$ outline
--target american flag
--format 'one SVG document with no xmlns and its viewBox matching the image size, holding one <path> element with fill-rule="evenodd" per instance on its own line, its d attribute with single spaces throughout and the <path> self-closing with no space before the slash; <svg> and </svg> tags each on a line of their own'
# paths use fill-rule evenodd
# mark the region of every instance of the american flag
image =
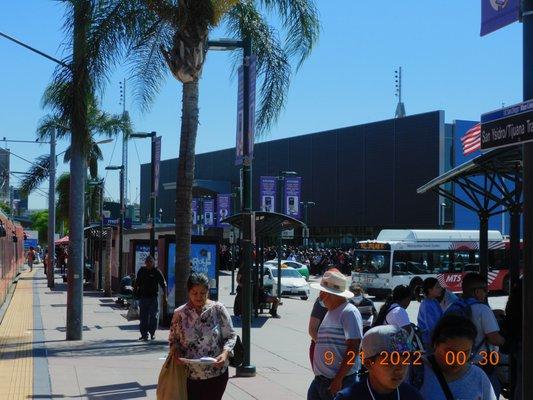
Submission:
<svg viewBox="0 0 533 400">
<path fill-rule="evenodd" d="M 481 148 L 481 127 L 480 122 L 466 132 L 466 134 L 461 138 L 463 149 L 463 155 L 467 155 Z"/>
</svg>

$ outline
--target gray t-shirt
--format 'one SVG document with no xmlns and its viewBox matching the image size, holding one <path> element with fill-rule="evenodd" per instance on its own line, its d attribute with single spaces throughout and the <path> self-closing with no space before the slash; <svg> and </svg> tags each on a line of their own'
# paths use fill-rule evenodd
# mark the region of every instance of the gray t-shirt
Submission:
<svg viewBox="0 0 533 400">
<path fill-rule="evenodd" d="M 497 400 L 491 384 L 485 372 L 475 365 L 470 365 L 466 373 L 459 379 L 447 383 L 454 397 L 454 400 Z M 439 382 L 432 369 L 425 362 L 424 369 L 424 380 L 420 392 L 424 399 L 439 400 L 447 400 Z"/>
<path fill-rule="evenodd" d="M 473 348 L 474 353 L 473 361 L 478 362 L 483 358 L 479 356 L 479 352 L 484 351 L 489 352 L 498 350 L 498 348 L 490 345 L 486 346 L 486 343 L 483 343 L 486 334 L 499 331 L 499 326 L 492 310 L 486 304 L 473 304 L 471 307 L 471 319 L 477 330 L 477 336 Z"/>
<path fill-rule="evenodd" d="M 355 306 L 349 302 L 345 302 L 333 310 L 328 311 L 320 326 L 318 331 L 316 345 L 313 358 L 313 371 L 315 375 L 320 375 L 329 378 L 334 378 L 340 368 L 347 349 L 346 340 L 353 339 L 361 339 L 363 326 L 361 314 Z M 353 358 L 349 363 L 353 365 L 347 375 L 357 372 L 360 366 L 357 348 Z"/>
</svg>

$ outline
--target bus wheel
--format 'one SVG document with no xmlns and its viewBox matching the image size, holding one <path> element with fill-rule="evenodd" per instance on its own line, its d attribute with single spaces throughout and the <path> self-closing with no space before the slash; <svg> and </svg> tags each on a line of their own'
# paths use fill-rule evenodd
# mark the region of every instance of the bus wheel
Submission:
<svg viewBox="0 0 533 400">
<path fill-rule="evenodd" d="M 409 285 L 409 287 L 411 294 L 411 299 L 414 300 L 415 300 L 415 290 L 418 286 L 422 286 L 423 282 L 421 278 L 420 277 L 416 277 L 412 279 Z"/>
<path fill-rule="evenodd" d="M 502 289 L 503 293 L 508 296 L 510 293 L 510 279 L 509 275 L 506 275 L 503 280 Z"/>
</svg>

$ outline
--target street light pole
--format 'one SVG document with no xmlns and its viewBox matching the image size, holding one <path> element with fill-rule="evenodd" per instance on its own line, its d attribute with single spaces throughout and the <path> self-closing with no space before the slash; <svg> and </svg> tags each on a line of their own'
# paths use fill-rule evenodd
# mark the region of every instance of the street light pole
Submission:
<svg viewBox="0 0 533 400">
<path fill-rule="evenodd" d="M 150 210 L 149 214 L 151 218 L 151 223 L 149 235 L 150 245 L 150 255 L 155 258 L 155 232 L 157 191 L 155 179 L 156 177 L 157 159 L 157 133 L 154 131 L 147 133 L 133 133 L 128 137 L 133 138 L 151 138 L 151 173 L 150 196 Z"/>
<path fill-rule="evenodd" d="M 49 289 L 53 289 L 55 285 L 54 277 L 55 255 L 55 196 L 56 174 L 56 130 L 52 129 L 51 133 L 50 144 L 49 180 L 49 193 L 48 216 L 48 254 L 47 277 L 47 281 Z"/>
<path fill-rule="evenodd" d="M 123 249 L 123 241 L 124 219 L 124 187 L 123 183 L 124 165 L 119 166 L 109 166 L 104 169 L 109 170 L 119 170 L 120 174 L 120 207 L 119 230 L 119 260 L 118 270 L 119 280 L 123 277 L 123 259 L 122 255 Z"/>
<path fill-rule="evenodd" d="M 243 346 L 245 350 L 243 364 L 237 368 L 237 376 L 255 376 L 256 372 L 255 366 L 251 364 L 251 334 L 252 294 L 251 279 L 252 255 L 252 220 L 253 216 L 252 211 L 252 162 L 251 157 L 245 158 L 242 168 L 242 183 L 243 197 L 242 212 L 244 220 L 243 228 L 243 248 L 244 252 L 243 269 L 243 299 L 242 322 L 242 330 Z M 251 133 L 249 129 L 251 117 L 249 113 L 250 75 L 250 60 L 252 53 L 252 48 L 251 37 L 244 37 L 243 60 L 243 79 L 244 77 L 243 97 L 244 103 L 243 108 L 244 144 L 245 154 L 248 153 L 250 137 Z"/>
</svg>

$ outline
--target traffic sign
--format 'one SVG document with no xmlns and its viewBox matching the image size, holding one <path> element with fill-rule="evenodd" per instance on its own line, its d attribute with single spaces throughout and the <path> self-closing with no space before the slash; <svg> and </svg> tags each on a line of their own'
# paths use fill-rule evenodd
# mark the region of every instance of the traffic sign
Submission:
<svg viewBox="0 0 533 400">
<path fill-rule="evenodd" d="M 533 99 L 525 102 L 483 114 L 481 117 L 481 150 L 487 150 L 520 144 L 527 142 L 533 141 Z"/>
</svg>

